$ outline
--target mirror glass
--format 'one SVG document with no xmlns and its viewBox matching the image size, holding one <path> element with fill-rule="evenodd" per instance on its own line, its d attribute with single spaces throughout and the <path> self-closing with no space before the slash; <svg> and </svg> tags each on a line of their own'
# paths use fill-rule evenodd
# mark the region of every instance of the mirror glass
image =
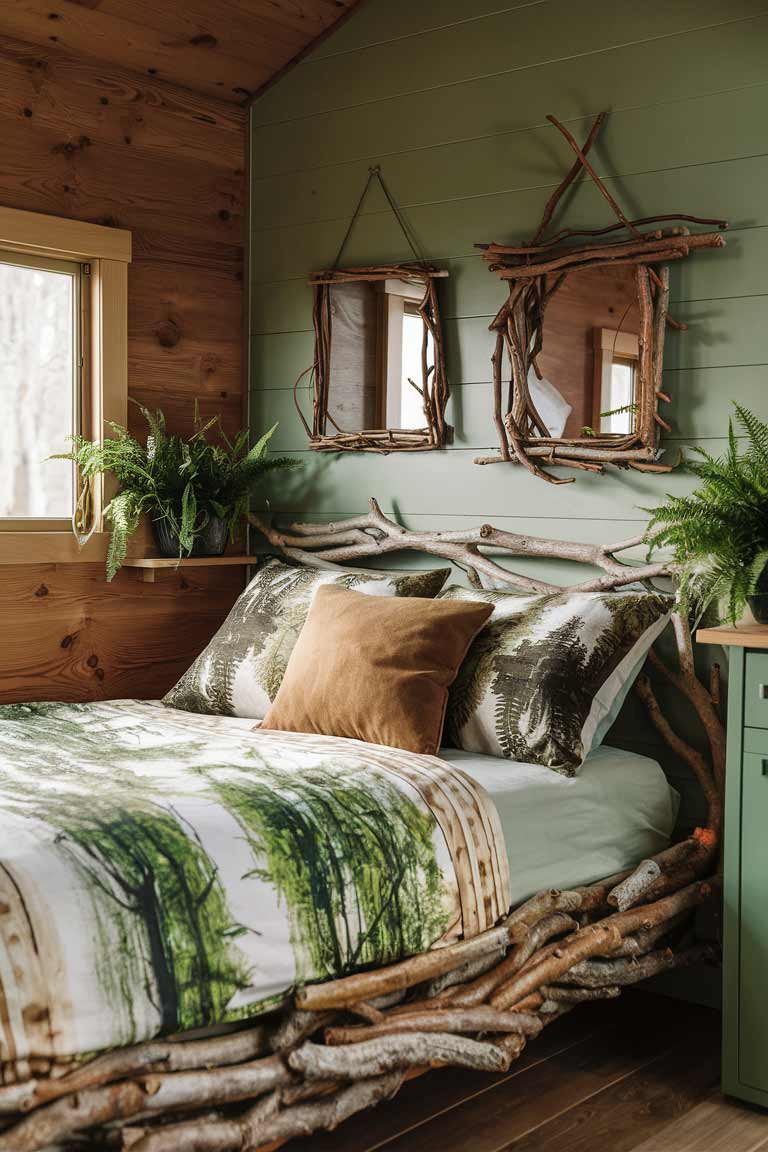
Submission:
<svg viewBox="0 0 768 1152">
<path fill-rule="evenodd" d="M 535 360 L 542 378 L 539 379 L 532 364 L 527 375 L 531 398 L 552 438 L 572 438 L 600 434 L 621 436 L 633 433 L 636 425 L 639 352 L 640 308 L 634 266 L 615 267 L 597 266 L 569 273 L 548 303 L 544 314 L 542 348 Z"/>
<path fill-rule="evenodd" d="M 329 289 L 330 347 L 327 411 L 333 425 L 342 430 L 371 429 L 413 430 L 423 428 L 426 422 L 421 391 L 424 381 L 424 355 L 428 379 L 434 370 L 434 340 L 418 308 L 424 299 L 424 284 L 389 278 L 375 281 L 350 281 L 331 285 Z"/>
</svg>

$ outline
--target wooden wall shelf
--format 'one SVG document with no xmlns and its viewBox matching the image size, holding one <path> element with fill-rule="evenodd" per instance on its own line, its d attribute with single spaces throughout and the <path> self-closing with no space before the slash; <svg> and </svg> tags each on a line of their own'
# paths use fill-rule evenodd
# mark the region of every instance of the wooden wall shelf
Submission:
<svg viewBox="0 0 768 1152">
<path fill-rule="evenodd" d="M 728 626 L 700 629 L 696 632 L 697 643 L 747 648 L 762 649 L 768 648 L 768 624 L 747 623 L 736 627 Z"/>
<path fill-rule="evenodd" d="M 159 570 L 196 568 L 201 567 L 226 567 L 257 564 L 262 557 L 250 555 L 224 555 L 208 557 L 191 557 L 182 559 L 151 557 L 127 558 L 123 561 L 122 567 L 134 568 L 138 569 L 140 579 L 146 582 L 155 582 L 155 573 Z"/>
</svg>

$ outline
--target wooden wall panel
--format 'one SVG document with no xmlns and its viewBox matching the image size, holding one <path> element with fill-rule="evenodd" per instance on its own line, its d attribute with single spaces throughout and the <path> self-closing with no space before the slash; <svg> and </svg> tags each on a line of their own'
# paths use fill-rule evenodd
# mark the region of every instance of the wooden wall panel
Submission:
<svg viewBox="0 0 768 1152">
<path fill-rule="evenodd" d="M 135 73 L 153 75 L 221 100 L 241 103 L 304 53 L 312 41 L 322 36 L 354 7 L 357 0 L 290 0 L 286 3 L 270 0 L 12 0 L 0 10 L 0 30 L 25 42 L 44 45 L 55 42 L 72 54 L 98 59 L 112 68 L 125 68 Z"/>
<path fill-rule="evenodd" d="M 230 431 L 243 422 L 243 232 L 245 181 L 246 114 L 239 108 L 147 78 L 68 57 L 54 47 L 33 47 L 0 37 L 0 204 L 115 225 L 133 232 L 134 261 L 129 270 L 129 394 L 136 400 L 165 409 L 172 430 L 189 431 L 196 396 L 205 415 L 221 412 Z M 2 541 L 0 537 L 0 701 L 162 695 L 209 639 L 243 585 L 242 569 L 162 575 L 155 584 L 141 583 L 135 571 L 125 570 L 108 586 L 101 565 L 2 566 Z M 143 422 L 133 408 L 129 421 L 138 432 Z"/>
<path fill-rule="evenodd" d="M 270 508 L 322 520 L 360 513 L 369 494 L 413 527 L 464 528 L 490 519 L 509 530 L 583 540 L 614 540 L 642 529 L 648 508 L 667 492 L 688 492 L 692 481 L 682 470 L 662 477 L 621 473 L 580 477 L 568 488 L 548 486 L 512 465 L 474 466 L 473 457 L 497 445 L 491 414 L 490 321 L 504 299 L 503 289 L 472 245 L 479 240 L 513 243 L 527 238 L 537 226 L 544 204 L 572 160 L 568 148 L 544 117 L 553 112 L 582 140 L 599 109 L 611 111 L 591 158 L 613 192 L 634 215 L 680 211 L 723 216 L 732 222 L 725 251 L 698 256 L 671 270 L 672 311 L 692 329 L 668 335 L 664 382 L 674 401 L 663 413 L 673 428 L 662 444 L 671 461 L 697 444 L 720 450 L 734 399 L 768 417 L 768 215 L 765 125 L 768 114 L 768 9 L 762 0 L 651 1 L 647 3 L 554 0 L 504 5 L 450 0 L 438 8 L 396 0 L 368 0 L 351 19 L 254 105 L 253 119 L 251 412 L 257 428 L 281 420 L 274 446 L 304 455 L 303 472 L 275 479 Z M 312 331 L 307 273 L 332 261 L 372 163 L 379 163 L 424 251 L 451 271 L 441 284 L 455 441 L 446 451 L 387 457 L 318 457 L 306 450 L 306 437 L 293 408 L 292 387 L 298 373 L 312 361 Z M 350 263 L 406 258 L 398 228 L 377 189 L 366 201 L 345 254 Z M 558 219 L 563 225 L 593 227 L 611 222 L 610 211 L 590 182 L 578 181 Z M 613 733 L 613 741 L 642 751 L 659 746 L 638 709 L 630 704 Z M 663 761 L 677 783 L 687 778 L 666 757 Z M 685 817 L 696 813 L 691 789 Z M 312 410 L 302 387 L 304 411 Z"/>
<path fill-rule="evenodd" d="M 169 689 L 209 640 L 242 588 L 241 568 L 208 574 L 204 569 L 189 570 L 182 575 L 161 573 L 154 584 L 141 581 L 136 570 L 125 570 L 110 584 L 105 583 L 102 565 L 0 567 L 2 590 L 0 601 L 0 702 L 49 699 L 75 701 L 129 697 L 156 698 Z"/>
</svg>

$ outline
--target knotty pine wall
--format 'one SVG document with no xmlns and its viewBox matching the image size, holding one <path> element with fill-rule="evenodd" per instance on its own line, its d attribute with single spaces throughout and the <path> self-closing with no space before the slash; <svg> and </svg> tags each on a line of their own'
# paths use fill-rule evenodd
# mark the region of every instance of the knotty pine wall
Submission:
<svg viewBox="0 0 768 1152">
<path fill-rule="evenodd" d="M 59 52 L 0 38 L 0 204 L 127 228 L 133 232 L 134 261 L 129 269 L 129 394 L 139 401 L 165 410 L 172 430 L 190 429 L 195 396 L 206 414 L 221 412 L 230 431 L 242 425 L 243 265 L 246 117 L 240 108 L 104 65 L 84 63 Z M 161 695 L 203 646 L 227 612 L 242 585 L 242 570 L 159 575 L 156 584 L 140 583 L 136 572 L 125 570 L 108 586 L 101 565 L 3 566 L 0 533 L 0 703 L 28 699 L 84 699 Z M 130 424 L 140 430 L 143 422 L 134 409 Z"/>
<path fill-rule="evenodd" d="M 701 254 L 671 269 L 673 314 L 691 325 L 688 334 L 667 333 L 665 386 L 672 396 L 667 460 L 699 443 L 716 452 L 722 447 L 732 398 L 768 417 L 768 4 L 761 0 L 466 0 L 430 5 L 404 0 L 368 0 L 339 31 L 257 102 L 253 110 L 252 310 L 252 409 L 259 428 L 280 419 L 279 448 L 304 454 L 304 474 L 275 484 L 270 506 L 279 513 L 332 520 L 362 511 L 370 494 L 413 527 L 463 528 L 490 520 L 502 528 L 565 539 L 615 541 L 643 530 L 645 511 L 667 492 L 686 492 L 692 481 L 681 472 L 661 477 L 613 471 L 603 476 L 580 475 L 569 487 L 553 487 L 512 466 L 475 467 L 473 457 L 497 446 L 491 416 L 489 322 L 503 300 L 503 291 L 472 245 L 477 241 L 519 242 L 534 232 L 549 195 L 572 161 L 568 146 L 544 118 L 552 112 L 582 141 L 597 111 L 611 111 L 591 158 L 627 211 L 638 216 L 679 211 L 730 219 L 725 251 Z M 298 373 L 311 362 L 313 345 L 307 273 L 332 261 L 371 165 L 378 162 L 426 253 L 450 269 L 450 281 L 441 283 L 455 441 L 449 450 L 428 454 L 317 456 L 306 451 L 306 437 L 293 409 L 292 388 Z M 377 189 L 366 204 L 344 259 L 349 263 L 408 258 L 401 234 Z M 608 741 L 659 756 L 677 785 L 690 794 L 689 779 L 661 745 L 632 701 Z M 592 185 L 581 181 L 558 220 L 571 226 L 597 227 L 612 222 L 610 210 Z M 666 696 L 667 706 L 686 728 L 679 701 Z M 560 577 L 575 579 L 574 569 L 559 568 Z"/>
</svg>

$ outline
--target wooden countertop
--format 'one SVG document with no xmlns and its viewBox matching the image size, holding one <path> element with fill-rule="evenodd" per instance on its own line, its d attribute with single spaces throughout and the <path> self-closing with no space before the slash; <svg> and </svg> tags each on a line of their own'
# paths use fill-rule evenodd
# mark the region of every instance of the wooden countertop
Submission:
<svg viewBox="0 0 768 1152">
<path fill-rule="evenodd" d="M 698 643 L 752 648 L 759 649 L 768 649 L 768 625 L 753 623 L 736 626 L 727 626 L 699 629 L 696 633 L 696 639 Z"/>
</svg>

